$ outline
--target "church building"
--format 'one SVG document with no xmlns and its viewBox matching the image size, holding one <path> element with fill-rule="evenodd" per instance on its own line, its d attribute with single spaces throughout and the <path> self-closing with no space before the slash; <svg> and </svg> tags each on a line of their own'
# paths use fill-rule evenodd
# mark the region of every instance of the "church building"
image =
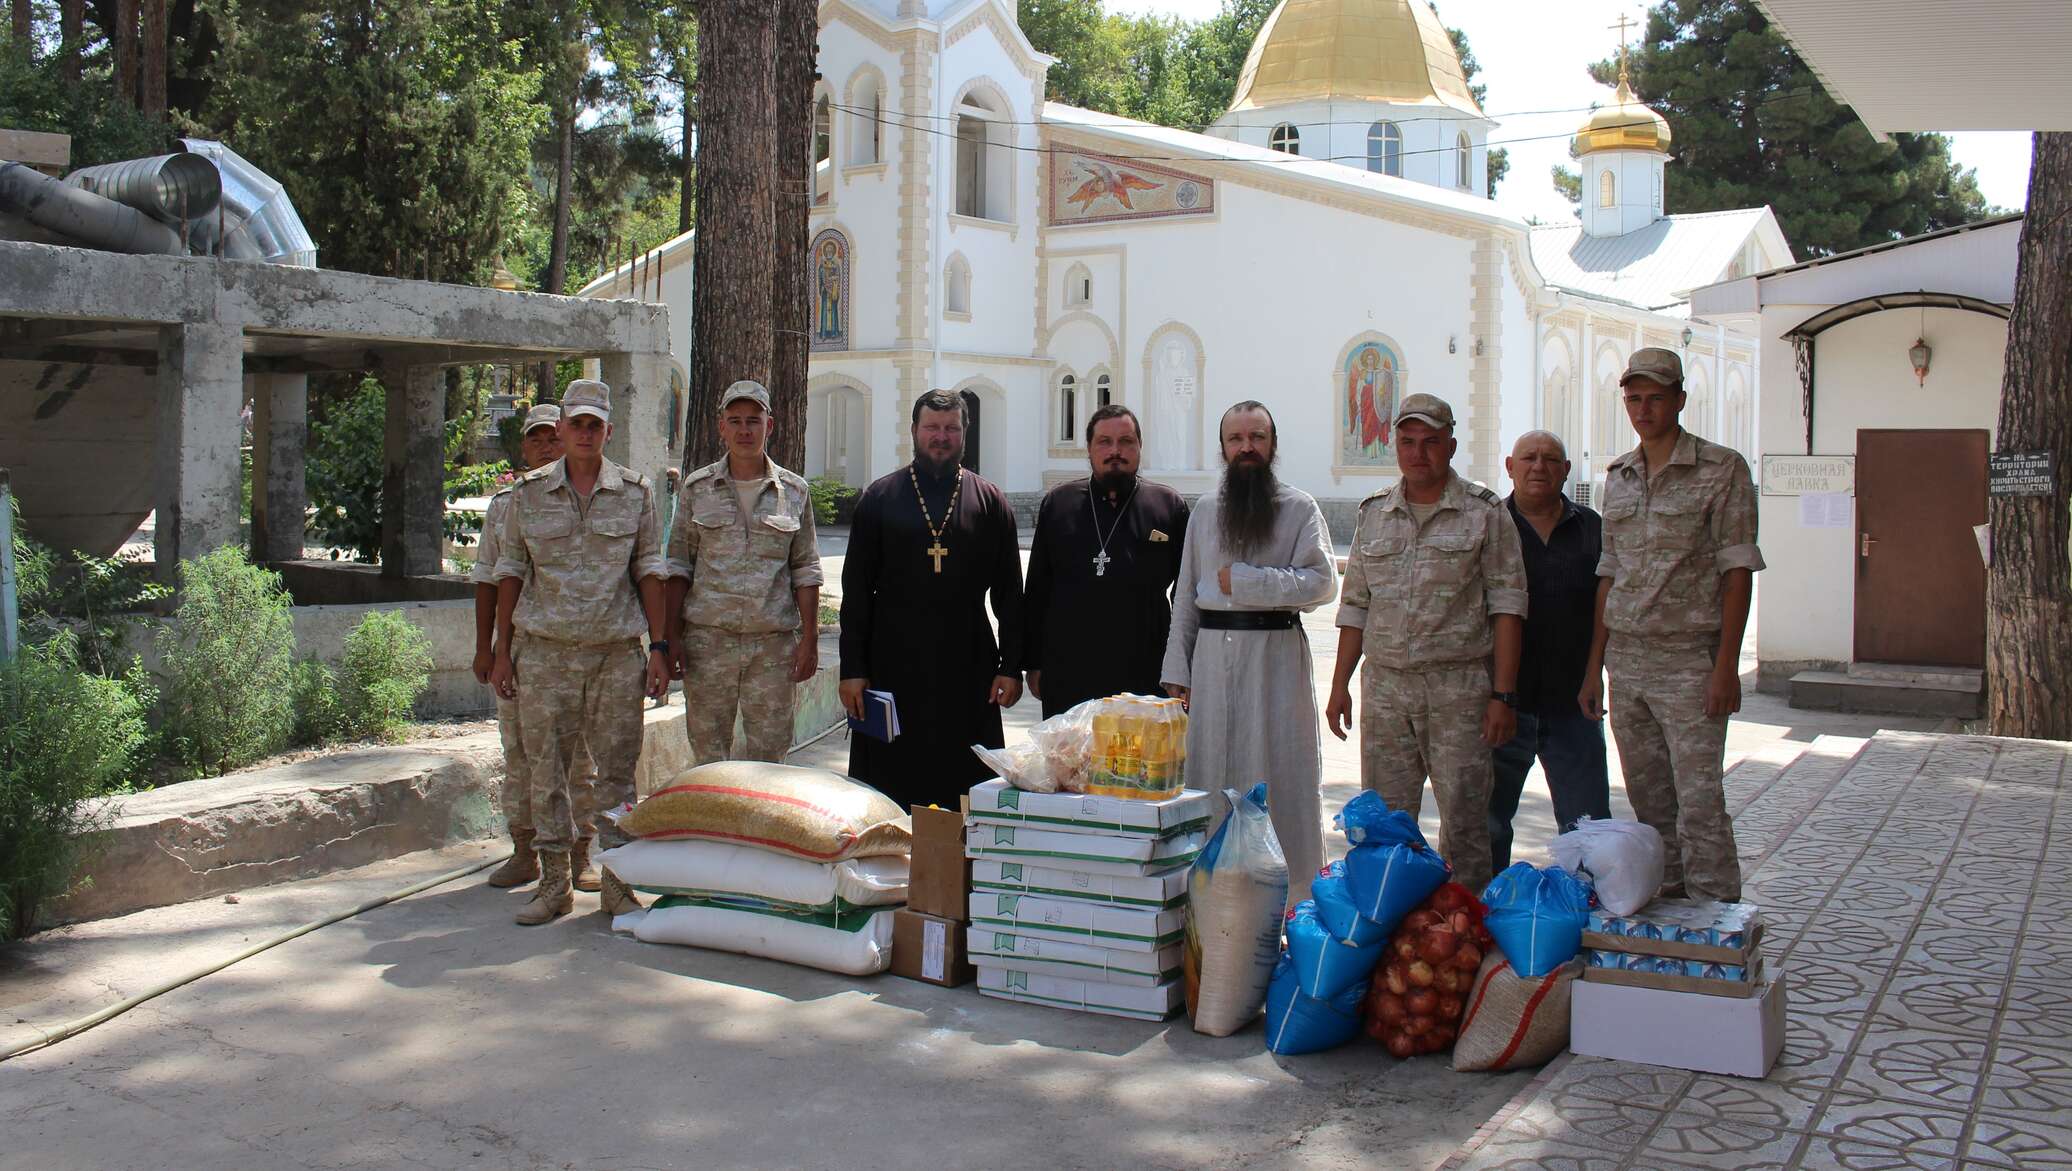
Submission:
<svg viewBox="0 0 2072 1171">
<path fill-rule="evenodd" d="M 1790 263 L 1790 250 L 1768 208 L 1673 216 L 1664 207 L 1663 169 L 1672 162 L 1672 128 L 1625 87 L 1578 126 L 1581 220 L 1532 226 L 1498 208 L 1485 188 L 1486 152 L 1498 127 L 1472 96 L 1447 33 L 1426 0 L 1284 0 L 1260 28 L 1226 114 L 1200 134 L 1044 101 L 1047 58 L 1021 34 L 1011 0 L 826 0 L 821 4 L 810 255 L 814 298 L 806 473 L 863 485 L 908 461 L 910 406 L 930 387 L 957 391 L 971 408 L 967 463 L 1027 505 L 1052 484 L 1085 474 L 1084 423 L 1100 404 L 1124 402 L 1144 420 L 1146 473 L 1190 495 L 1213 489 L 1221 468 L 1215 426 L 1224 407 L 1247 398 L 1267 402 L 1280 428 L 1279 476 L 1320 499 L 1339 539 L 1347 539 L 1358 501 L 1395 481 L 1392 410 L 1406 393 L 1435 392 L 1456 407 L 1461 474 L 1507 492 L 1501 459 L 1520 432 L 1545 427 L 1568 441 L 1579 497 L 1632 442 L 1615 383 L 1632 349 L 1663 345 L 1685 356 L 1690 429 L 1754 456 L 1759 338 L 1689 314 L 1691 289 Z M 657 251 L 679 363 L 689 351 L 690 312 L 687 238 Z M 638 289 L 630 266 L 598 278 L 583 296 L 630 296 Z"/>
</svg>

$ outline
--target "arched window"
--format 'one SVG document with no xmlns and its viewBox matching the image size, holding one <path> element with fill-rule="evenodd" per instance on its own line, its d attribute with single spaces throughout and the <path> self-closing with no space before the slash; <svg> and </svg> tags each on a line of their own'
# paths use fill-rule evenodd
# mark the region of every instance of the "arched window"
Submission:
<svg viewBox="0 0 2072 1171">
<path fill-rule="evenodd" d="M 971 276 L 968 262 L 959 254 L 953 254 L 946 264 L 944 274 L 944 307 L 947 314 L 969 317 L 970 313 L 970 290 Z"/>
<path fill-rule="evenodd" d="M 1087 306 L 1091 300 L 1091 276 L 1089 271 L 1083 264 L 1075 263 L 1066 275 L 1064 289 L 1064 300 L 1067 307 L 1077 308 Z"/>
<path fill-rule="evenodd" d="M 1110 406 L 1112 402 L 1111 376 L 1104 372 L 1096 376 L 1095 408 Z"/>
<path fill-rule="evenodd" d="M 832 121 L 831 99 L 827 93 L 822 92 L 816 96 L 814 104 L 812 150 L 814 204 L 819 205 L 830 202 L 833 186 Z"/>
<path fill-rule="evenodd" d="M 883 98 L 879 82 L 875 76 L 861 78 L 854 86 L 850 103 L 853 131 L 851 137 L 851 165 L 866 165 L 878 163 L 882 158 Z"/>
<path fill-rule="evenodd" d="M 1401 177 L 1403 173 L 1403 135 L 1397 124 L 1387 121 L 1377 121 L 1370 126 L 1367 138 L 1367 169 L 1371 172 Z"/>
<path fill-rule="evenodd" d="M 1009 149 L 1010 110 L 997 95 L 976 91 L 967 93 L 957 104 L 955 190 L 954 211 L 959 215 L 999 221 L 1012 219 L 1013 151 Z"/>
<path fill-rule="evenodd" d="M 1271 130 L 1269 146 L 1274 150 L 1295 155 L 1301 155 L 1299 130 L 1292 123 L 1280 123 Z"/>
<path fill-rule="evenodd" d="M 1465 190 L 1472 190 L 1472 143 L 1467 134 L 1463 132 L 1457 137 L 1457 186 Z"/>
<path fill-rule="evenodd" d="M 1609 168 L 1600 173 L 1599 189 L 1599 204 L 1601 208 L 1610 208 L 1616 206 L 1616 180 L 1614 174 Z"/>
<path fill-rule="evenodd" d="M 1057 397 L 1059 422 L 1058 437 L 1061 443 L 1076 442 L 1077 398 L 1077 380 L 1074 374 L 1067 372 L 1059 377 Z"/>
</svg>

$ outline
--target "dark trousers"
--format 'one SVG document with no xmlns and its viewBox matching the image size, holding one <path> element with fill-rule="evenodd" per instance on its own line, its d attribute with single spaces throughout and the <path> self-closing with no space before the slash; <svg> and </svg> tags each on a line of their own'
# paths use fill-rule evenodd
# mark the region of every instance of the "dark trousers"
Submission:
<svg viewBox="0 0 2072 1171">
<path fill-rule="evenodd" d="M 1518 712 L 1516 736 L 1493 751 L 1494 779 L 1488 816 L 1493 872 L 1499 872 L 1509 865 L 1513 835 L 1511 826 L 1528 775 L 1536 758 L 1543 764 L 1559 833 L 1568 831 L 1580 817 L 1610 818 L 1608 771 L 1603 725 L 1578 711 L 1556 715 Z"/>
</svg>

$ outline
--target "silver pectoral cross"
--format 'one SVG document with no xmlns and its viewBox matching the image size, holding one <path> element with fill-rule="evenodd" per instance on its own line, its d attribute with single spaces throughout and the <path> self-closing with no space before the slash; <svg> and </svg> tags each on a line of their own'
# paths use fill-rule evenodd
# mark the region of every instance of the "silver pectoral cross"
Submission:
<svg viewBox="0 0 2072 1171">
<path fill-rule="evenodd" d="M 1092 560 L 1096 570 L 1096 576 L 1105 576 L 1105 570 L 1111 559 L 1105 552 L 1105 550 L 1101 550 Z"/>
</svg>

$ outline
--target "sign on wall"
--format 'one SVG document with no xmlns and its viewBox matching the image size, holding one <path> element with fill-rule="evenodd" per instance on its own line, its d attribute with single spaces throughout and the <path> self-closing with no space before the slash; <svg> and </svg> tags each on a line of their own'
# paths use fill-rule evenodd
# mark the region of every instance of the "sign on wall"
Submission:
<svg viewBox="0 0 2072 1171">
<path fill-rule="evenodd" d="M 1988 456 L 1989 496 L 2050 496 L 2055 494 L 2054 453 L 2047 451 L 2033 452 L 1995 452 Z"/>
<path fill-rule="evenodd" d="M 1091 153 L 1060 150 L 1051 154 L 1047 197 L 1048 223 L 1054 227 L 1211 214 L 1214 210 L 1214 181 L 1164 167 Z"/>
<path fill-rule="evenodd" d="M 1765 496 L 1853 495 L 1855 484 L 1855 457 L 1850 455 L 1765 455 L 1762 459 L 1761 493 Z"/>
</svg>

